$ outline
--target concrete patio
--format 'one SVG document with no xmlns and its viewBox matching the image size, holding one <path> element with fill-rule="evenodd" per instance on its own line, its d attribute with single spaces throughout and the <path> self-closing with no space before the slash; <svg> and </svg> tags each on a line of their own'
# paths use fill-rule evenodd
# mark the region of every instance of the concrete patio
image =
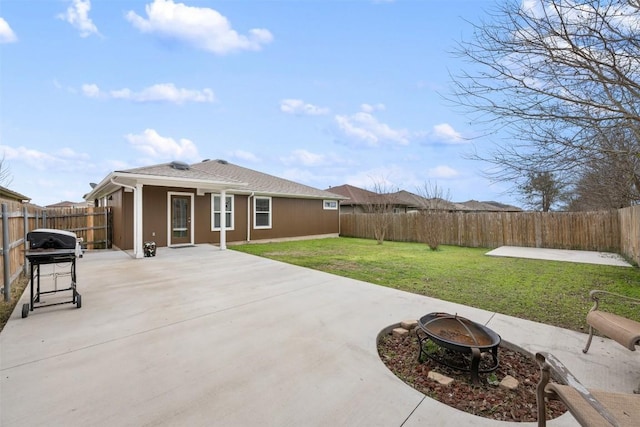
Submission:
<svg viewBox="0 0 640 427">
<path fill-rule="evenodd" d="M 336 276 L 207 245 L 177 249 L 160 248 L 156 257 L 135 260 L 121 251 L 89 252 L 77 262 L 78 289 L 82 296 L 82 309 L 70 304 L 36 309 L 24 320 L 19 313 L 25 296 L 0 335 L 0 424 L 4 426 L 188 426 L 393 426 L 528 425 L 532 424 L 495 422 L 463 413 L 424 396 L 395 377 L 377 357 L 376 336 L 384 327 L 434 311 L 453 312 L 489 326 L 506 340 L 533 352 L 541 350 L 553 353 L 587 386 L 630 393 L 640 380 L 640 354 L 596 336 L 587 356 L 581 352 L 587 335 Z M 550 423 L 551 427 L 578 425 L 567 413 Z"/>
</svg>

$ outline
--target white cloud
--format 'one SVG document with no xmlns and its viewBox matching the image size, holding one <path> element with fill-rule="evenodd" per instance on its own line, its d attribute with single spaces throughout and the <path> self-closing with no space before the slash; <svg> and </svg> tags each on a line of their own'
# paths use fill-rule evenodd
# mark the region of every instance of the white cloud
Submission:
<svg viewBox="0 0 640 427">
<path fill-rule="evenodd" d="M 466 142 L 465 138 L 448 123 L 444 123 L 433 126 L 432 136 L 436 139 L 443 141 L 447 143 L 464 143 Z"/>
<path fill-rule="evenodd" d="M 85 96 L 95 98 L 109 98 L 131 100 L 135 102 L 170 102 L 178 104 L 182 104 L 188 102 L 209 103 L 215 101 L 215 96 L 212 90 L 208 88 L 197 90 L 178 88 L 172 83 L 162 83 L 153 85 L 144 89 L 139 92 L 135 92 L 128 88 L 126 88 L 104 92 L 96 84 L 83 84 L 82 91 Z"/>
<path fill-rule="evenodd" d="M 67 9 L 66 13 L 60 14 L 59 13 L 58 18 L 67 22 L 80 31 L 80 37 L 88 37 L 93 34 L 99 35 L 98 29 L 88 15 L 91 8 L 91 4 L 90 0 L 73 0 Z"/>
<path fill-rule="evenodd" d="M 314 182 L 317 178 L 315 174 L 308 170 L 300 169 L 288 169 L 279 173 L 279 177 L 300 183 L 310 183 Z"/>
<path fill-rule="evenodd" d="M 7 22 L 7 21 L 0 17 L 0 44 L 8 43 L 12 43 L 17 41 L 17 37 Z"/>
<path fill-rule="evenodd" d="M 318 154 L 302 149 L 296 149 L 289 156 L 281 158 L 281 161 L 286 165 L 294 165 L 315 166 L 330 165 L 339 162 L 339 159 L 333 155 Z"/>
<path fill-rule="evenodd" d="M 280 104 L 280 110 L 285 113 L 291 114 L 302 115 L 325 115 L 330 113 L 330 109 L 309 104 L 299 99 L 283 99 Z"/>
<path fill-rule="evenodd" d="M 139 92 L 133 92 L 128 89 L 124 89 L 110 92 L 111 96 L 115 98 L 129 99 L 138 102 L 151 102 L 166 101 L 181 104 L 187 102 L 213 102 L 215 98 L 213 91 L 208 88 L 200 90 L 193 90 L 178 88 L 172 83 L 165 83 L 161 84 L 156 84 L 144 89 Z"/>
<path fill-rule="evenodd" d="M 157 131 L 153 129 L 147 129 L 141 134 L 128 134 L 124 137 L 133 147 L 154 159 L 175 160 L 182 160 L 197 161 L 200 157 L 197 149 L 195 145 L 192 141 L 183 138 L 177 141 L 172 138 L 160 136 Z"/>
<path fill-rule="evenodd" d="M 444 165 L 440 165 L 433 168 L 428 169 L 428 176 L 431 178 L 451 178 L 455 177 L 459 175 L 458 171 L 448 166 Z"/>
<path fill-rule="evenodd" d="M 102 94 L 98 86 L 94 84 L 83 84 L 81 88 L 83 94 L 88 97 L 93 98 L 97 98 L 101 96 L 102 96 Z"/>
<path fill-rule="evenodd" d="M 24 163 L 30 168 L 40 171 L 62 171 L 67 172 L 73 170 L 80 170 L 89 158 L 88 154 L 84 153 L 79 153 L 70 148 L 63 148 L 52 154 L 37 150 L 24 147 L 15 147 L 0 145 L 0 150 L 7 161 L 14 161 Z M 77 161 L 82 159 L 82 163 Z"/>
<path fill-rule="evenodd" d="M 376 186 L 383 190 L 387 190 L 390 192 L 397 191 L 400 187 L 395 184 L 395 182 L 400 176 L 400 182 L 409 182 L 405 180 L 407 171 L 394 165 L 387 166 L 361 171 L 353 175 L 346 176 L 343 184 L 347 184 L 372 191 L 373 191 Z"/>
<path fill-rule="evenodd" d="M 410 141 L 411 136 L 410 132 L 405 129 L 392 129 L 389 125 L 382 123 L 370 113 L 364 112 L 360 112 L 350 116 L 344 115 L 336 115 L 335 119 L 339 127 L 347 136 L 364 142 L 370 146 L 378 146 L 383 142 L 393 142 L 402 145 L 408 145 Z"/>
<path fill-rule="evenodd" d="M 376 111 L 382 111 L 386 109 L 385 105 L 381 103 L 375 104 L 370 104 L 364 103 L 362 104 L 361 105 L 361 110 L 364 112 L 368 113 L 372 113 Z"/>
<path fill-rule="evenodd" d="M 57 159 L 53 156 L 44 152 L 24 147 L 11 147 L 2 145 L 0 148 L 4 155 L 6 160 L 16 160 L 24 162 L 29 166 L 38 170 L 42 170 L 57 163 Z"/>
<path fill-rule="evenodd" d="M 257 163 L 261 161 L 256 155 L 250 152 L 242 150 L 235 150 L 230 153 L 230 156 L 237 158 L 241 160 L 250 162 L 255 163 Z"/>
<path fill-rule="evenodd" d="M 65 147 L 58 150 L 55 154 L 58 157 L 71 160 L 89 160 L 90 156 L 86 153 L 79 153 L 72 149 L 67 147 Z"/>
<path fill-rule="evenodd" d="M 160 36 L 182 41 L 204 50 L 220 55 L 243 50 L 260 50 L 263 45 L 270 43 L 273 39 L 272 33 L 265 29 L 250 29 L 247 35 L 242 35 L 233 30 L 227 18 L 214 9 L 188 6 L 182 3 L 176 3 L 172 0 L 155 0 L 144 7 L 148 18 L 146 19 L 131 11 L 126 14 L 126 19 L 136 28 L 144 33 L 156 34 Z"/>
</svg>

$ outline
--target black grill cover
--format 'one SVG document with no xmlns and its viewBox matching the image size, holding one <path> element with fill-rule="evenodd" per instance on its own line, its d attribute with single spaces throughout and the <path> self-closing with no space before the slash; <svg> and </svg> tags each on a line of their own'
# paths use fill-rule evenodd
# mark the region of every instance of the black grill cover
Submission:
<svg viewBox="0 0 640 427">
<path fill-rule="evenodd" d="M 75 233 L 63 230 L 40 228 L 27 233 L 27 239 L 29 242 L 29 247 L 31 250 L 44 249 L 64 249 L 75 250 L 77 243 L 77 237 Z"/>
</svg>

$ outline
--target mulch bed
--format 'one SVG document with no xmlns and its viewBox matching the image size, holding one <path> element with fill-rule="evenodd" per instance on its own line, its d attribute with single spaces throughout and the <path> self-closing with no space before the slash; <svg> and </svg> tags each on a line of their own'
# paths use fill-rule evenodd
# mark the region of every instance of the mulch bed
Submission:
<svg viewBox="0 0 640 427">
<path fill-rule="evenodd" d="M 498 350 L 499 367 L 493 372 L 480 374 L 480 385 L 471 384 L 470 373 L 450 368 L 427 358 L 421 363 L 418 362 L 419 346 L 414 330 L 409 335 L 397 336 L 391 334 L 381 337 L 378 346 L 379 355 L 387 367 L 399 378 L 427 396 L 453 407 L 471 414 L 500 421 L 537 422 L 536 387 L 540 374 L 538 365 L 530 356 L 507 348 L 501 345 Z M 547 404 L 547 414 L 549 420 L 555 418 L 566 412 L 566 407 L 560 401 L 552 401 Z M 452 384 L 445 386 L 427 378 L 428 374 L 431 370 L 454 379 Z M 508 374 L 520 382 L 516 390 L 503 389 L 498 384 Z M 434 347 L 431 351 L 439 352 L 439 357 L 459 357 L 459 355 Z M 489 361 L 482 359 L 480 368 Z"/>
</svg>

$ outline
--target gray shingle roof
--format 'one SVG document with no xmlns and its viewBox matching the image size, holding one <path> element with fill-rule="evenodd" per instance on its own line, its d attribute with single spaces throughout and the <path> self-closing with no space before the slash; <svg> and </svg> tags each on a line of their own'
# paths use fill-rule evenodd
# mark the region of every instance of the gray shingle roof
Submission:
<svg viewBox="0 0 640 427">
<path fill-rule="evenodd" d="M 126 170 L 120 172 L 153 176 L 206 180 L 229 183 L 246 183 L 247 185 L 238 185 L 238 190 L 253 192 L 266 195 L 278 195 L 298 197 L 307 197 L 329 199 L 342 199 L 342 196 L 271 175 L 246 168 L 221 160 L 208 160 L 198 163 L 188 165 L 188 169 L 183 169 L 172 167 L 172 163 L 168 163 Z"/>
<path fill-rule="evenodd" d="M 341 199 L 342 196 L 292 181 L 236 165 L 223 160 L 210 160 L 190 165 L 193 169 L 217 176 L 222 176 L 229 179 L 247 183 L 246 190 L 252 191 L 257 193 L 303 197 L 308 197 L 332 199 Z"/>
<path fill-rule="evenodd" d="M 394 193 L 394 195 L 408 205 L 420 209 L 449 210 L 448 211 L 459 210 L 459 207 L 455 204 L 445 199 L 436 197 L 432 198 L 428 198 L 403 190 Z"/>
<path fill-rule="evenodd" d="M 130 173 L 133 174 L 164 177 L 179 178 L 201 180 L 208 180 L 217 182 L 234 183 L 242 183 L 243 181 L 234 179 L 189 166 L 189 169 L 183 169 L 172 167 L 173 162 L 130 169 L 116 172 Z"/>
<path fill-rule="evenodd" d="M 341 195 L 349 199 L 341 201 L 341 205 L 362 205 L 371 203 L 371 199 L 379 195 L 376 193 L 350 185 L 345 184 L 338 186 L 330 188 L 326 190 L 337 194 Z"/>
</svg>

